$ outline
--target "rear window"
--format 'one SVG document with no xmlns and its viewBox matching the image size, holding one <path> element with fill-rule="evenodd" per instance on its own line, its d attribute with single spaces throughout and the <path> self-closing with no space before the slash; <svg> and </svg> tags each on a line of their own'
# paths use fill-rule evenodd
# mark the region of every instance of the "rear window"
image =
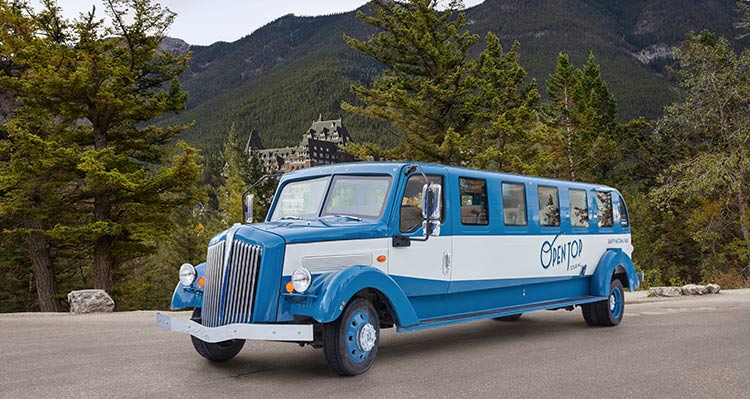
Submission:
<svg viewBox="0 0 750 399">
<path fill-rule="evenodd" d="M 613 227 L 613 219 L 612 198 L 611 193 L 598 191 L 596 193 L 598 216 L 598 223 L 599 227 Z"/>
<path fill-rule="evenodd" d="M 629 227 L 629 215 L 628 215 L 624 200 L 623 200 L 622 196 L 619 196 L 619 203 L 621 222 L 621 226 L 624 227 Z"/>
</svg>

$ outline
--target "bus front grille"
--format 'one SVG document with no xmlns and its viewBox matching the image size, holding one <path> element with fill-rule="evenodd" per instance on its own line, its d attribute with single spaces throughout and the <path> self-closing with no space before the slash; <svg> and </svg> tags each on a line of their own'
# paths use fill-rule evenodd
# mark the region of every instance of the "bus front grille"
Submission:
<svg viewBox="0 0 750 399">
<path fill-rule="evenodd" d="M 203 307 L 201 312 L 202 324 L 208 327 L 215 327 L 235 323 L 249 323 L 252 312 L 257 277 L 260 263 L 261 247 L 236 240 L 230 235 L 227 239 L 209 247 L 207 257 L 206 276 Z"/>
</svg>

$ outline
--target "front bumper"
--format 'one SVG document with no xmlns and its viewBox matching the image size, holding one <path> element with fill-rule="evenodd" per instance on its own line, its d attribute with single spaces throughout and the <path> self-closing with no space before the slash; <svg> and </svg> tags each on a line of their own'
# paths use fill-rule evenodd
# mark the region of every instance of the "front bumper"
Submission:
<svg viewBox="0 0 750 399">
<path fill-rule="evenodd" d="M 311 324 L 306 325 L 294 324 L 232 324 L 216 327 L 207 327 L 188 319 L 172 317 L 157 313 L 156 318 L 157 326 L 170 331 L 190 334 L 203 341 L 213 343 L 235 339 L 302 342 L 309 342 L 313 340 L 313 328 Z"/>
</svg>

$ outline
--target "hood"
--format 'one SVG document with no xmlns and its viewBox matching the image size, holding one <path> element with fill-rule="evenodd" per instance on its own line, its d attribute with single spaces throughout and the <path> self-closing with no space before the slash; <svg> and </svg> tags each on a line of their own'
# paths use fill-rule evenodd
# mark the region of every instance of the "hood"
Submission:
<svg viewBox="0 0 750 399">
<path fill-rule="evenodd" d="M 387 237 L 388 233 L 387 225 L 378 220 L 368 220 L 356 221 L 345 218 L 338 218 L 325 217 L 316 219 L 302 220 L 287 220 L 261 223 L 250 225 L 254 228 L 280 236 L 287 244 L 326 241 L 377 238 Z"/>
</svg>

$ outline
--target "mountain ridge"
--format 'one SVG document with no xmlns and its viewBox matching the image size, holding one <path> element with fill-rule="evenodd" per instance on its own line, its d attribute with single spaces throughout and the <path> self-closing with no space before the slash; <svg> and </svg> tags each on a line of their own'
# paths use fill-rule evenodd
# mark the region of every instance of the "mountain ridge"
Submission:
<svg viewBox="0 0 750 399">
<path fill-rule="evenodd" d="M 164 123 L 196 121 L 196 125 L 184 134 L 184 139 L 201 148 L 220 147 L 231 125 L 235 124 L 245 138 L 256 129 L 269 147 L 296 143 L 309 122 L 322 113 L 324 117 L 342 118 L 357 142 L 372 141 L 387 145 L 395 139 L 386 134 L 387 124 L 344 113 L 340 108 L 340 101 L 357 101 L 348 89 L 351 84 L 368 83 L 383 71 L 380 65 L 349 48 L 341 38 L 345 34 L 365 38 L 376 30 L 356 19 L 356 11 L 317 17 L 286 15 L 271 22 L 235 42 L 220 42 L 207 46 L 190 46 L 194 59 L 182 78 L 183 86 L 189 93 L 188 109 L 181 114 L 163 119 Z M 653 119 L 659 116 L 664 105 L 677 98 L 677 92 L 663 68 L 671 63 L 670 49 L 681 41 L 687 31 L 699 31 L 705 28 L 730 37 L 734 6 L 717 0 L 701 0 L 687 3 L 674 0 L 489 0 L 466 10 L 469 30 L 482 36 L 489 30 L 497 34 L 508 49 L 515 40 L 520 41 L 519 59 L 521 64 L 538 83 L 542 92 L 544 81 L 553 70 L 558 52 L 567 52 L 575 64 L 582 65 L 591 50 L 602 67 L 603 77 L 618 100 L 621 120 L 642 116 Z M 481 43 L 473 50 L 480 51 Z"/>
</svg>

